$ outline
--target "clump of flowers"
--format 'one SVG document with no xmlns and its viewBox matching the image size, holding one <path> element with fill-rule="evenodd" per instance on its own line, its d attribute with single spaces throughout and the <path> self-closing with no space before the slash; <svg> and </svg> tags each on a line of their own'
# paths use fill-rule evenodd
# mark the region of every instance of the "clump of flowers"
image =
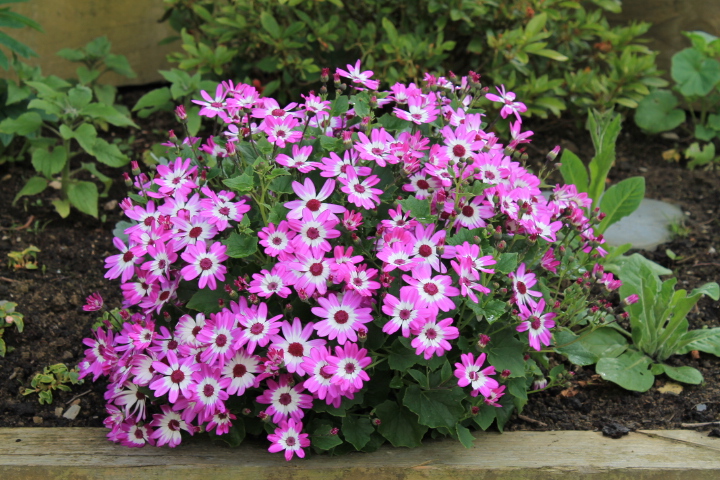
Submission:
<svg viewBox="0 0 720 480">
<path fill-rule="evenodd" d="M 213 96 L 203 91 L 200 114 L 212 120 L 220 135 L 203 139 L 171 137 L 172 160 L 161 159 L 153 174 L 143 173 L 136 162 L 125 181 L 135 190 L 120 204 L 131 223 L 114 241 L 119 253 L 106 259 L 107 279 L 120 279 L 125 304 L 96 328 L 80 367 L 81 376 L 108 377 L 108 438 L 128 446 L 180 444 L 182 436 L 207 431 L 237 445 L 246 434 L 266 434 L 272 451 L 303 457 L 309 447 L 317 451 L 373 451 L 386 441 L 397 446 L 417 446 L 429 429 L 468 442 L 470 428 L 503 427 L 513 410 L 521 410 L 536 379 L 545 377 L 554 332 L 572 327 L 589 328 L 613 322 L 612 305 L 593 296 L 619 286 L 613 275 L 592 267 L 604 252 L 602 237 L 592 233 L 599 213 L 587 211 L 591 200 L 570 185 L 548 187 L 549 199 L 543 196 L 544 179 L 530 172 L 522 146 L 533 133 L 520 131 L 524 105 L 501 87 L 499 96 L 485 92 L 477 74 L 449 79 L 427 75 L 422 85 L 394 85 L 390 91 L 378 91 L 378 82 L 358 63 L 334 74 L 335 94 L 330 101 L 327 85 L 286 106 L 260 95 L 254 86 L 223 81 Z M 505 147 L 491 127 L 500 118 L 510 117 L 513 140 Z M 502 102 L 499 117 L 489 122 L 481 106 Z M 100 309 L 103 300 L 91 297 L 87 311 Z M 544 389 L 563 380 L 556 368 Z M 540 174 L 550 171 L 552 153 Z"/>
</svg>

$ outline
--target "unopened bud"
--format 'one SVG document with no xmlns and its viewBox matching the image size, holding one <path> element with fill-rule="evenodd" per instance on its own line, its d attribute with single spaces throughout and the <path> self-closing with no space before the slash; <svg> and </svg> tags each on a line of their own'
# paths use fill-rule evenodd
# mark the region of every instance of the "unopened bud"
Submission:
<svg viewBox="0 0 720 480">
<path fill-rule="evenodd" d="M 131 172 L 133 176 L 137 176 L 141 173 L 139 165 L 137 161 L 136 160 L 132 160 L 134 161 L 131 161 Z"/>
<path fill-rule="evenodd" d="M 640 297 L 636 294 L 632 294 L 624 299 L 622 303 L 626 306 L 628 306 L 638 302 Z"/>
<path fill-rule="evenodd" d="M 132 187 L 133 183 L 133 182 L 128 173 L 127 172 L 123 172 L 123 177 L 126 187 Z"/>
<path fill-rule="evenodd" d="M 373 425 L 377 426 L 381 425 L 382 422 L 381 421 L 379 418 L 373 418 L 372 421 Z"/>
<path fill-rule="evenodd" d="M 489 336 L 484 334 L 480 334 L 479 337 L 477 344 L 480 349 L 484 348 L 490 343 L 491 339 Z"/>
<path fill-rule="evenodd" d="M 177 118 L 180 122 L 185 123 L 187 120 L 187 114 L 184 105 L 178 105 L 175 110 L 175 114 Z"/>
<path fill-rule="evenodd" d="M 328 68 L 322 68 L 320 76 L 320 81 L 323 83 L 327 83 L 329 80 L 330 73 L 330 69 Z"/>
<path fill-rule="evenodd" d="M 505 379 L 509 377 L 511 375 L 511 371 L 509 369 L 505 369 L 500 373 L 501 377 Z"/>
<path fill-rule="evenodd" d="M 480 410 L 480 407 L 476 406 L 472 406 L 471 409 L 471 414 L 474 416 L 478 414 Z"/>
<path fill-rule="evenodd" d="M 547 161 L 551 162 L 555 160 L 560 151 L 560 147 L 559 145 L 555 147 L 547 154 L 546 159 L 548 160 Z"/>
</svg>

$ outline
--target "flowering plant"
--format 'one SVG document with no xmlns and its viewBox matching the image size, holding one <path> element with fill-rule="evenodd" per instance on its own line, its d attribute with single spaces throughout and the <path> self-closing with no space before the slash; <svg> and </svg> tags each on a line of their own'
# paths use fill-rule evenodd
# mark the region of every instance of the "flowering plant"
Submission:
<svg viewBox="0 0 720 480">
<path fill-rule="evenodd" d="M 171 137 L 175 160 L 161 159 L 152 177 L 141 172 L 136 162 L 125 181 L 136 190 L 120 204 L 129 220 L 116 229 L 118 254 L 108 257 L 106 278 L 122 280 L 123 309 L 104 314 L 80 366 L 81 376 L 108 376 L 108 437 L 129 446 L 180 444 L 182 432 L 213 431 L 235 445 L 247 434 L 267 433 L 271 451 L 303 457 L 309 445 L 316 451 L 372 451 L 388 440 L 394 446 L 417 446 L 428 431 L 472 444 L 471 428 L 503 427 L 513 411 L 524 408 L 528 392 L 563 383 L 568 378 L 554 353 L 558 348 L 582 347 L 589 335 L 615 336 L 613 306 L 595 294 L 616 289 L 621 283 L 595 262 L 606 253 L 592 229 L 603 217 L 573 185 L 555 186 L 548 201 L 540 189 L 558 150 L 551 152 L 537 177 L 523 165 L 528 159 L 521 149 L 533 132 L 520 130 L 524 104 L 500 87 L 497 95 L 480 86 L 478 74 L 448 79 L 426 75 L 422 86 L 398 84 L 380 93 L 372 73 L 357 63 L 334 73 L 335 98 L 328 101 L 327 85 L 284 107 L 247 84 L 221 83 L 213 94 L 203 91 L 199 115 L 213 119 L 220 134 L 206 139 Z M 484 101 L 503 102 L 498 118 L 487 123 L 480 107 Z M 503 146 L 491 127 L 504 119 L 510 121 L 510 142 Z M 553 348 L 553 335 L 563 332 L 568 341 Z M 100 310 L 103 302 L 94 296 L 85 309 Z M 181 107 L 178 118 L 188 121 Z"/>
</svg>

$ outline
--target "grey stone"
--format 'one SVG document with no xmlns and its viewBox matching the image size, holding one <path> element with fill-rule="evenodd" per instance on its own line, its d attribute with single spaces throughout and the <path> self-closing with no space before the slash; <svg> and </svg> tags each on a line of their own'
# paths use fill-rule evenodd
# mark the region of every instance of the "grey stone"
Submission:
<svg viewBox="0 0 720 480">
<path fill-rule="evenodd" d="M 649 199 L 643 199 L 638 209 L 630 215 L 623 218 L 618 222 L 612 225 L 605 231 L 604 236 L 608 245 L 615 246 L 631 243 L 635 249 L 653 251 L 659 245 L 670 241 L 672 237 L 669 227 L 672 223 L 682 222 L 685 216 L 679 207 L 665 202 Z"/>
</svg>

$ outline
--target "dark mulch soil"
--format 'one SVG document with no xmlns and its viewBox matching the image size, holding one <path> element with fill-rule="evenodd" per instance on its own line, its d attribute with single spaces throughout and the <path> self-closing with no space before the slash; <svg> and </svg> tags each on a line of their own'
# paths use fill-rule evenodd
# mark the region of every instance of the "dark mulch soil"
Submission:
<svg viewBox="0 0 720 480">
<path fill-rule="evenodd" d="M 49 426 L 102 426 L 105 383 L 88 381 L 74 387 L 70 393 L 56 392 L 53 405 L 39 405 L 37 395 L 20 395 L 35 373 L 48 364 L 61 363 L 74 366 L 83 356 L 82 338 L 89 336 L 94 315 L 81 311 L 85 296 L 98 290 L 109 305 L 119 305 L 121 297 L 117 283 L 104 280 L 103 258 L 114 253 L 111 231 L 120 217 L 118 206 L 108 205 L 105 223 L 75 212 L 66 219 L 60 219 L 49 205 L 52 191 L 11 206 L 13 198 L 33 172 L 28 162 L 0 165 L 0 298 L 18 303 L 18 311 L 24 313 L 26 328 L 22 334 L 6 330 L 5 342 L 15 350 L 0 360 L 0 427 Z M 661 376 L 649 392 L 641 394 L 626 391 L 599 378 L 592 367 L 578 368 L 569 388 L 557 388 L 533 395 L 521 418 L 512 419 L 507 430 L 566 430 L 680 428 L 681 423 L 720 421 L 720 358 L 702 354 L 698 360 L 685 356 L 672 358 L 678 365 L 692 365 L 702 372 L 706 382 L 700 386 L 683 385 L 680 394 L 660 393 L 669 379 Z M 611 173 L 611 181 L 642 174 L 646 179 L 648 197 L 677 203 L 687 214 L 687 236 L 677 238 L 657 251 L 643 253 L 676 273 L 683 288 L 691 289 L 706 282 L 720 280 L 720 259 L 715 251 L 720 248 L 720 174 L 716 171 L 691 171 L 660 158 L 663 151 L 677 146 L 673 141 L 643 135 L 627 120 L 618 145 L 618 163 Z M 557 143 L 573 150 L 586 160 L 593 155 L 588 135 L 572 122 L 562 120 L 533 121 L 529 125 L 536 133 L 534 146 L 528 153 L 539 159 Z M 134 150 L 137 156 L 173 125 L 171 117 L 142 123 L 142 130 L 130 132 L 135 135 Z M 7 253 L 24 249 L 31 245 L 38 246 L 40 271 L 10 270 L 5 261 Z M 688 317 L 692 328 L 720 326 L 720 307 L 705 297 Z M 72 421 L 56 417 L 56 408 L 66 409 L 79 394 L 80 415 Z M 107 200 L 123 198 L 125 187 L 118 180 Z M 126 92 L 127 104 L 132 105 L 141 92 Z M 677 257 L 673 261 L 664 253 L 669 248 Z M 47 226 L 34 232 L 35 221 Z M 125 135 L 129 133 L 118 131 L 110 134 Z"/>
</svg>

